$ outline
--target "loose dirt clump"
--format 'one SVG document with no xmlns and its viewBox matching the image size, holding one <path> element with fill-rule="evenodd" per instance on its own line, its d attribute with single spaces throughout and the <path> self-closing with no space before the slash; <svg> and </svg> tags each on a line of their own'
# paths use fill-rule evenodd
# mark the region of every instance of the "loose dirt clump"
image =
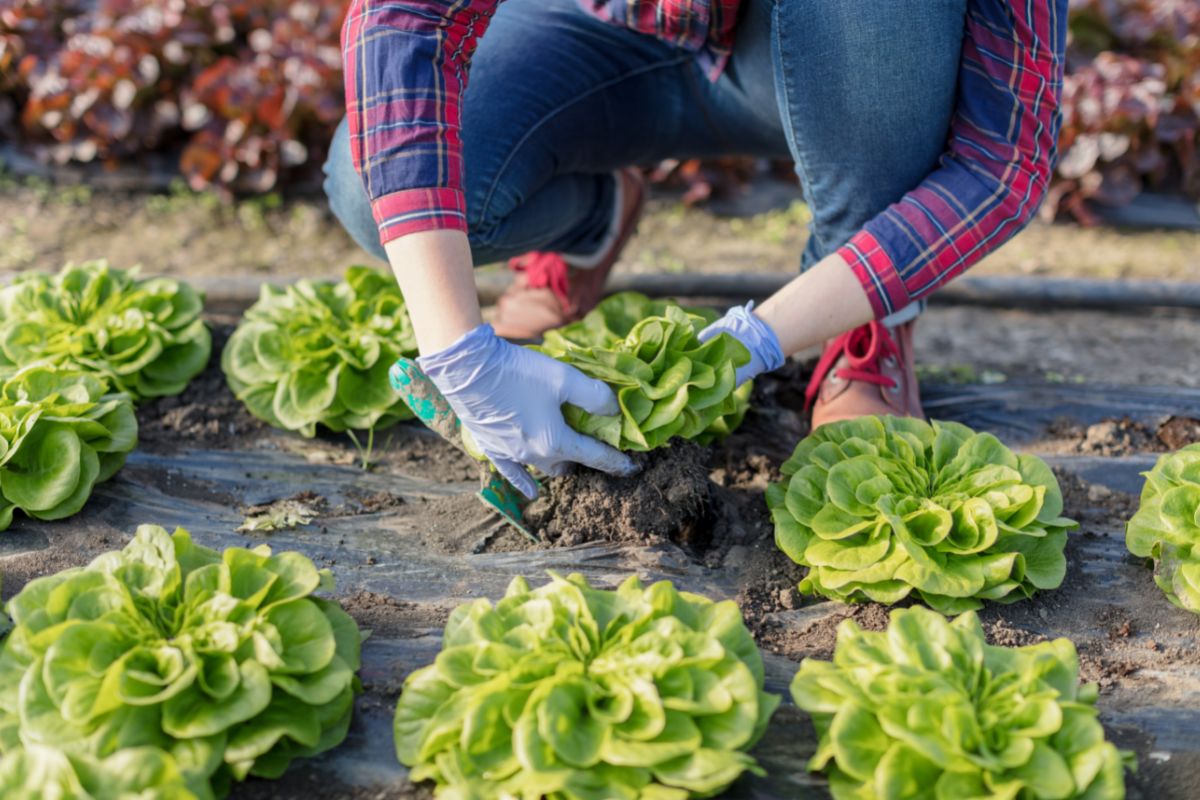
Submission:
<svg viewBox="0 0 1200 800">
<path fill-rule="evenodd" d="M 1177 450 L 1189 445 L 1200 441 L 1200 419 L 1185 417 L 1173 416 L 1160 426 L 1157 433 L 1158 440 L 1169 450 Z"/>
<path fill-rule="evenodd" d="M 1111 656 L 1096 648 L 1091 642 L 1079 647 L 1080 671 L 1080 680 L 1086 683 L 1095 683 L 1102 692 L 1109 691 L 1119 684 L 1121 680 L 1130 676 L 1144 666 L 1131 659 Z"/>
<path fill-rule="evenodd" d="M 1065 418 L 1054 421 L 1047 429 L 1053 451 L 1103 456 L 1115 456 L 1172 451 L 1200 441 L 1200 419 L 1183 416 L 1171 416 L 1159 422 L 1141 422 L 1128 417 L 1105 420 L 1088 426 Z"/>
<path fill-rule="evenodd" d="M 1040 643 L 1047 640 L 1045 636 L 1022 628 L 1016 627 L 1002 617 L 984 624 L 984 631 L 987 641 L 994 646 L 1013 647 L 1022 647 Z"/>
<path fill-rule="evenodd" d="M 708 450 L 690 442 L 675 439 L 669 446 L 646 453 L 632 454 L 640 472 L 630 477 L 614 477 L 592 470 L 581 470 L 569 475 L 549 480 L 543 495 L 525 510 L 525 522 L 544 540 L 554 546 L 569 546 L 595 541 L 607 541 L 649 544 L 672 541 L 696 551 L 707 547 L 711 539 L 713 485 L 709 478 Z"/>
<path fill-rule="evenodd" d="M 1087 426 L 1068 419 L 1057 420 L 1049 426 L 1048 433 L 1060 442 L 1066 452 L 1102 456 L 1119 456 L 1140 453 L 1162 451 L 1164 447 L 1158 436 L 1157 427 L 1125 417 L 1119 419 L 1109 419 Z"/>
</svg>

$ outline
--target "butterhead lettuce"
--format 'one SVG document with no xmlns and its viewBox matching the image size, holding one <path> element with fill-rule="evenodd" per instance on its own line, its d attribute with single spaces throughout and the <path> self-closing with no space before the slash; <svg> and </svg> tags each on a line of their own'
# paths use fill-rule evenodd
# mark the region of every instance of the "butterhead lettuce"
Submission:
<svg viewBox="0 0 1200 800">
<path fill-rule="evenodd" d="M 0 796 L 8 800 L 190 800 L 210 800 L 212 794 L 205 782 L 186 776 L 170 753 L 153 747 L 139 747 L 122 750 L 106 758 L 99 759 L 79 754 L 70 754 L 48 746 L 33 746 L 15 750 L 0 758 Z"/>
<path fill-rule="evenodd" d="M 177 770 L 190 785 L 209 785 L 222 797 L 231 781 L 250 776 L 279 777 L 292 760 L 334 748 L 344 737 L 350 721 L 360 652 L 360 635 L 355 623 L 335 604 L 312 593 L 332 589 L 332 577 L 297 552 L 271 553 L 268 547 L 228 549 L 221 553 L 195 544 L 183 529 L 174 532 L 143 525 L 125 549 L 100 555 L 88 565 L 33 580 L 6 605 L 14 626 L 0 652 L 0 751 L 49 747 L 73 756 L 105 760 L 135 748 L 161 749 L 172 761 L 128 759 L 166 775 Z"/>
<path fill-rule="evenodd" d="M 1138 511 L 1127 524 L 1126 543 L 1131 553 L 1143 558 L 1153 558 L 1155 562 L 1155 581 L 1175 605 L 1200 614 L 1200 442 L 1160 457 L 1151 471 L 1147 473 Z"/>
<path fill-rule="evenodd" d="M 0 374 L 42 360 L 74 367 L 102 375 L 114 389 L 128 394 L 136 404 L 147 398 L 178 394 L 207 364 L 211 350 L 211 335 L 200 316 L 204 298 L 185 283 L 169 278 L 140 278 L 137 269 L 124 270 L 112 268 L 104 261 L 91 261 L 78 265 L 67 265 L 58 274 L 26 273 L 0 290 Z"/>
<path fill-rule="evenodd" d="M 752 387 L 750 381 L 738 387 L 735 381 L 736 368 L 748 362 L 750 354 L 740 342 L 724 333 L 701 344 L 697 335 L 719 315 L 708 309 L 685 309 L 671 302 L 655 301 L 631 291 L 608 297 L 579 321 L 546 333 L 540 350 L 608 384 L 616 392 L 621 412 L 613 416 L 596 416 L 570 405 L 564 407 L 565 418 L 572 427 L 622 450 L 644 451 L 660 447 L 676 436 L 705 444 L 728 434 L 739 425 L 746 412 Z"/>
<path fill-rule="evenodd" d="M 790 689 L 797 705 L 811 714 L 820 742 L 808 769 L 827 772 L 834 800 L 878 800 L 882 798 L 929 798 L 933 800 L 1121 800 L 1124 796 L 1124 755 L 1106 739 L 1095 708 L 1096 685 L 1079 686 L 1079 663 L 1074 645 L 1066 638 L 1018 648 L 988 646 L 978 617 L 969 611 L 952 622 L 920 606 L 893 611 L 886 632 L 865 632 L 851 618 L 840 623 L 832 662 L 804 659 Z"/>
<path fill-rule="evenodd" d="M 437 661 L 407 677 L 396 711 L 394 729 L 398 760 L 412 768 L 412 780 L 435 780 L 439 798 L 628 799 L 673 800 L 717 794 L 746 770 L 759 771 L 747 752 L 762 734 L 779 698 L 764 693 L 762 659 L 736 605 L 677 591 L 668 581 L 645 587 L 632 577 L 614 591 L 593 589 L 582 576 L 552 577 L 551 582 L 534 590 L 518 577 L 496 605 L 482 599 L 460 606 L 450 615 Z"/>
<path fill-rule="evenodd" d="M 249 308 L 222 352 L 222 367 L 231 390 L 254 415 L 273 426 L 313 437 L 318 423 L 337 433 L 351 429 L 380 429 L 412 415 L 398 393 L 389 386 L 388 370 L 400 356 L 416 356 L 416 338 L 400 291 L 393 278 L 365 266 L 348 267 L 342 282 L 303 279 L 284 288 L 263 284 L 258 301 Z"/>
<path fill-rule="evenodd" d="M 108 392 L 104 379 L 70 367 L 41 363 L 17 370 L 0 383 L 0 532 L 10 527 L 15 509 L 43 521 L 61 519 L 77 513 L 89 498 L 95 484 L 111 477 L 123 464 L 128 453 L 137 445 L 137 422 L 128 395 Z"/>
<path fill-rule="evenodd" d="M 802 441 L 782 467 L 783 481 L 768 488 L 767 499 L 775 525 L 777 544 L 789 557 L 810 570 L 799 586 L 801 591 L 847 602 L 870 600 L 891 605 L 914 593 L 922 602 L 946 614 L 979 608 L 984 600 L 1010 602 L 1031 596 L 1036 590 L 1056 588 L 1064 580 L 1066 532 L 1078 524 L 1061 516 L 1064 502 L 1057 480 L 1047 465 L 1033 455 L 1016 455 L 989 433 L 976 433 L 961 424 L 892 417 L 865 417 L 822 426 Z"/>
</svg>

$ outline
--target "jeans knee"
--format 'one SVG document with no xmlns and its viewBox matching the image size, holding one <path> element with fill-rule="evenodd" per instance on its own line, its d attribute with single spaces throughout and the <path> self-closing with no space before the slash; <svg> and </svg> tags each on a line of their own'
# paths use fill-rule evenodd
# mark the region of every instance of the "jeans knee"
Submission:
<svg viewBox="0 0 1200 800">
<path fill-rule="evenodd" d="M 354 169 L 349 153 L 345 120 L 338 127 L 330 144 L 329 152 L 322 168 L 324 174 L 323 189 L 332 210 L 340 220 L 343 216 L 342 211 L 348 204 L 348 196 L 354 187 L 361 193 L 363 188 Z M 349 180 L 352 176 L 353 182 Z"/>
<path fill-rule="evenodd" d="M 344 119 L 339 126 L 330 144 L 329 153 L 323 168 L 324 176 L 323 187 L 331 211 L 351 237 L 365 250 L 378 258 L 386 259 L 386 253 L 379 241 L 378 230 L 365 188 L 351 158 L 347 123 Z"/>
<path fill-rule="evenodd" d="M 468 169 L 464 186 L 467 208 L 467 222 L 469 234 L 472 240 L 483 246 L 492 246 L 501 234 L 505 220 L 520 206 L 522 199 L 519 193 L 500 179 L 486 175 L 482 169 L 474 174 Z"/>
</svg>

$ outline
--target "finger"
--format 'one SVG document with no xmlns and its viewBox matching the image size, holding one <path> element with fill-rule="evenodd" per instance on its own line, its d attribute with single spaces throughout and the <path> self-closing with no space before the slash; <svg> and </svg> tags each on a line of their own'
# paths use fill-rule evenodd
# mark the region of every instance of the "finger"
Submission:
<svg viewBox="0 0 1200 800">
<path fill-rule="evenodd" d="M 503 459 L 493 459 L 492 463 L 500 474 L 529 500 L 535 500 L 538 494 L 536 482 L 519 462 Z"/>
<path fill-rule="evenodd" d="M 563 460 L 577 463 L 603 472 L 624 477 L 634 474 L 637 470 L 635 463 L 626 455 L 594 438 L 568 430 L 564 433 L 559 455 Z"/>
<path fill-rule="evenodd" d="M 567 474 L 573 465 L 570 461 L 560 461 L 553 463 L 538 467 L 543 473 L 549 477 L 561 477 Z"/>
<path fill-rule="evenodd" d="M 706 342 L 726 330 L 722 325 L 723 320 L 719 320 L 707 326 L 698 334 L 698 338 L 701 343 Z"/>
<path fill-rule="evenodd" d="M 591 378 L 574 368 L 567 366 L 560 401 L 574 405 L 591 414 L 605 416 L 616 415 L 620 410 L 615 393 L 608 385 L 597 379 Z"/>
</svg>

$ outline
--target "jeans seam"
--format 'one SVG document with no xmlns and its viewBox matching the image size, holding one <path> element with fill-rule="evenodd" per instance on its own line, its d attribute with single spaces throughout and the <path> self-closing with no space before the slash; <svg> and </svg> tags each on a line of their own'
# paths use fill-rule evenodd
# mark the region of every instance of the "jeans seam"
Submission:
<svg viewBox="0 0 1200 800">
<path fill-rule="evenodd" d="M 782 120 L 785 132 L 796 168 L 800 171 L 802 184 L 811 208 L 814 212 L 809 225 L 810 235 L 824 248 L 815 211 L 819 204 L 816 200 L 816 193 L 810 177 L 809 171 L 796 138 L 791 112 L 791 102 L 790 98 L 791 86 L 788 70 L 784 62 L 784 52 L 781 34 L 780 14 L 781 0 L 775 0 L 772 11 L 772 35 L 778 60 L 777 68 L 780 74 L 780 82 L 783 88 L 782 97 L 778 99 L 781 104 Z"/>
<path fill-rule="evenodd" d="M 489 187 L 479 212 L 481 222 L 486 217 L 495 192 L 501 182 L 503 176 L 517 153 L 536 132 L 549 121 L 567 109 L 595 94 L 626 80 L 660 69 L 672 67 L 685 63 L 694 57 L 690 54 L 685 54 L 663 61 L 641 66 L 605 81 L 547 113 L 531 126 L 529 130 L 516 142 L 497 171 Z"/>
</svg>

